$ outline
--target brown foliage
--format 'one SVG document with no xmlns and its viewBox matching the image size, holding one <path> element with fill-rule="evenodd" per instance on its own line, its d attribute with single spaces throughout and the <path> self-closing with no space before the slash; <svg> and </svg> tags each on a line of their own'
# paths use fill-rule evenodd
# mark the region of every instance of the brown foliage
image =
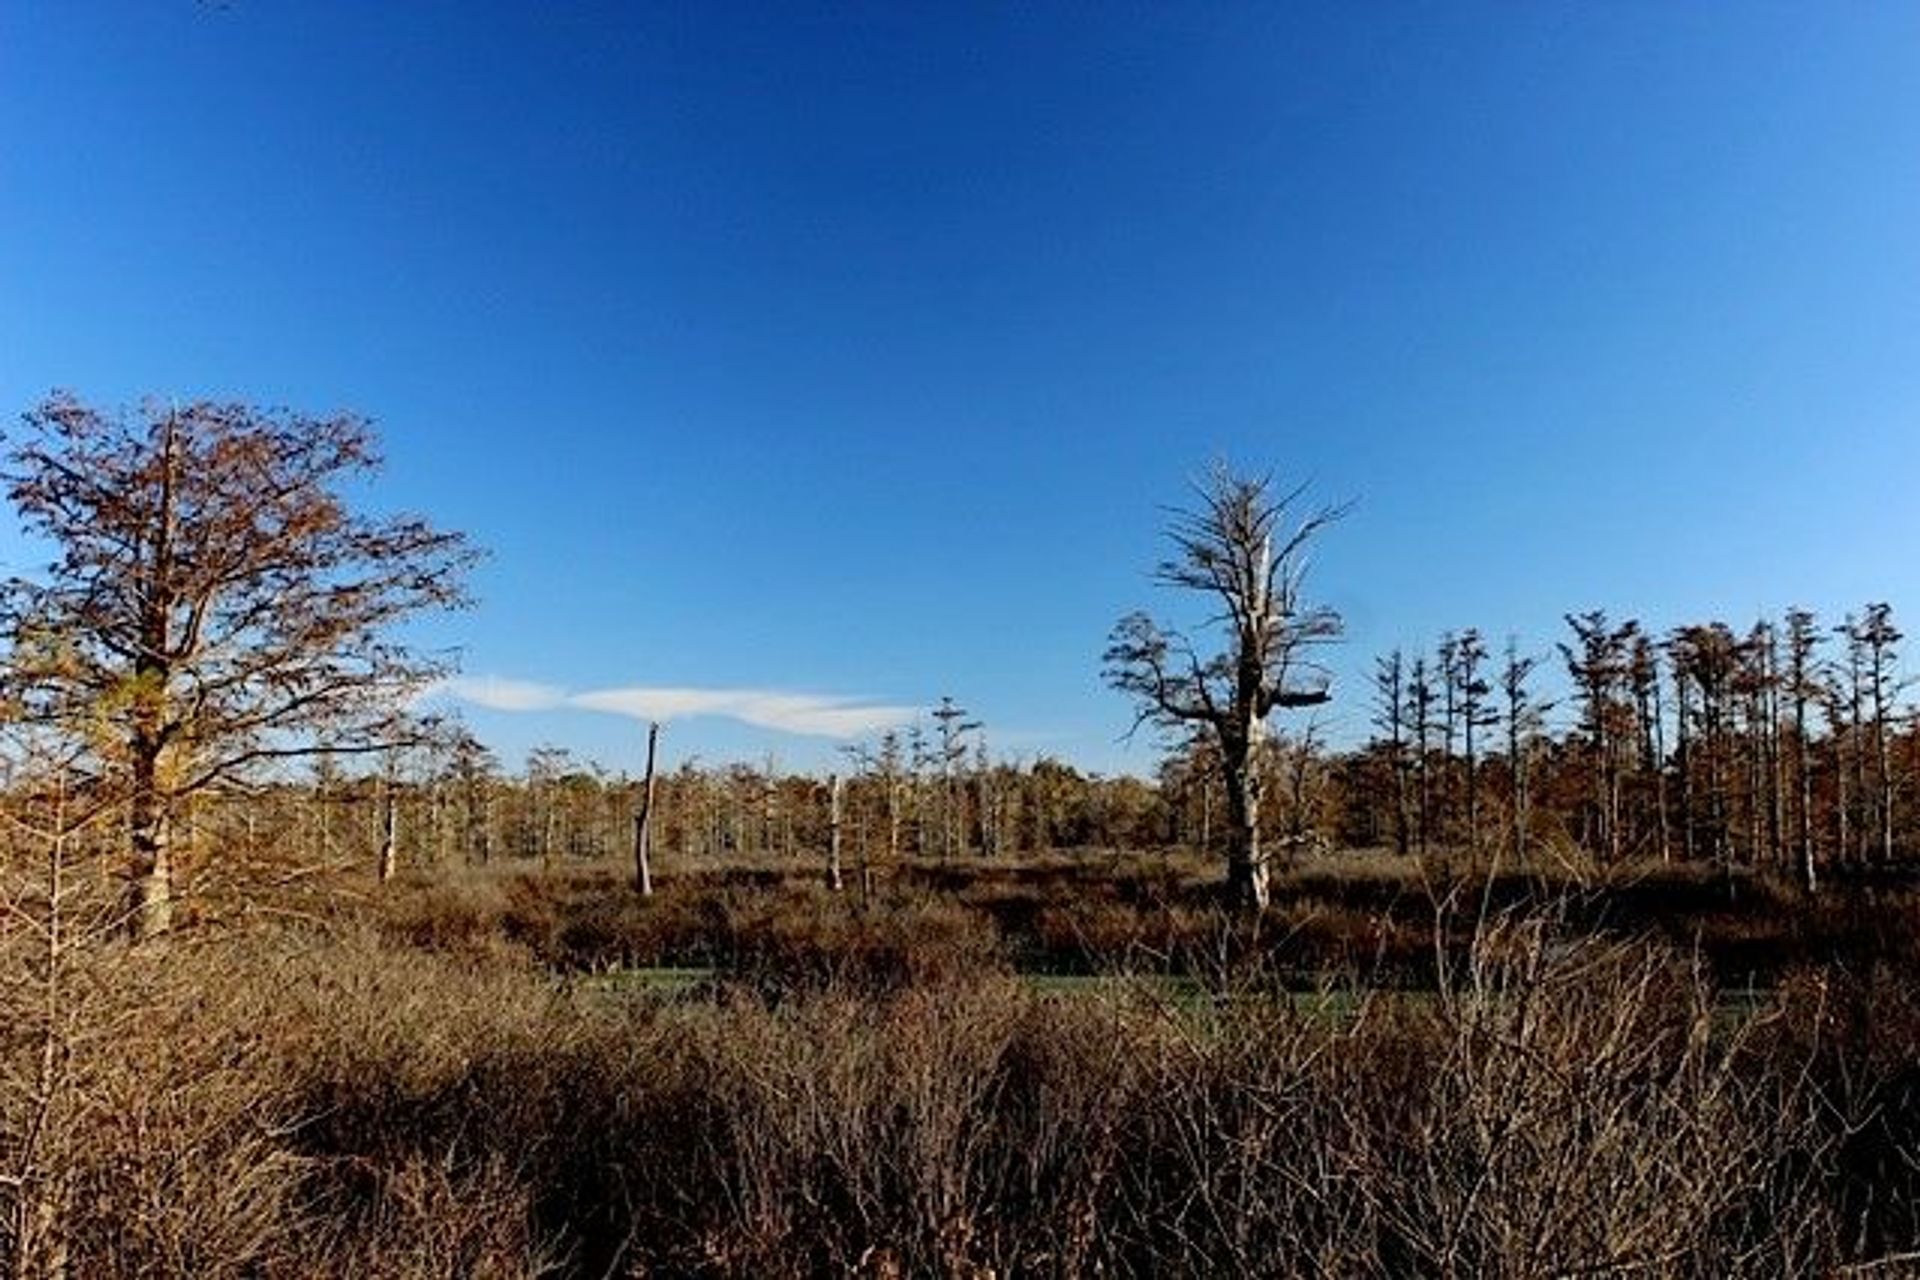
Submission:
<svg viewBox="0 0 1920 1280">
<path fill-rule="evenodd" d="M 561 983 L 503 952 L 434 956 L 357 931 L 245 937 L 196 951 L 115 949 L 89 962 L 113 969 L 89 1015 L 115 1034 L 76 1043 L 75 1098 L 59 1147 L 65 1192 L 52 1228 L 72 1274 L 474 1276 L 680 1273 L 1550 1275 L 1595 1268 L 1720 1275 L 1804 1273 L 1914 1244 L 1916 1225 L 1895 1174 L 1920 1153 L 1910 1078 L 1920 1022 L 1886 985 L 1840 993 L 1810 975 L 1753 1008 L 1726 1006 L 1686 965 L 1648 946 L 1586 943 L 1533 919 L 1488 933 L 1440 995 L 1285 994 L 1250 978 L 1216 994 L 1126 979 L 1054 994 L 1009 977 L 770 989 L 739 985 L 675 998 L 630 987 Z M 0 1110 L 0 1150 L 16 1149 L 19 1110 Z"/>
</svg>

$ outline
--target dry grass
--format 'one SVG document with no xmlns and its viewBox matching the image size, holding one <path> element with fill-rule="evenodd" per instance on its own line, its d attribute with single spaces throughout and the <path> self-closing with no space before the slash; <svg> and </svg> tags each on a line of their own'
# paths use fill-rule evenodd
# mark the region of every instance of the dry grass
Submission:
<svg viewBox="0 0 1920 1280">
<path fill-rule="evenodd" d="M 518 952 L 553 970 L 583 972 L 668 966 L 713 968 L 783 984 L 863 977 L 871 985 L 912 981 L 933 971 L 973 972 L 984 966 L 1047 973 L 1156 972 L 1211 975 L 1237 969 L 1292 973 L 1306 987 L 1331 974 L 1373 984 L 1432 987 L 1439 964 L 1463 964 L 1480 918 L 1546 902 L 1582 933 L 1618 938 L 1652 937 L 1699 956 L 1723 983 L 1770 982 L 1797 968 L 1839 962 L 1854 968 L 1888 956 L 1920 967 L 1920 896 L 1908 890 L 1805 898 L 1789 885 L 1750 874 L 1666 864 L 1508 869 L 1493 876 L 1449 862 L 1347 852 L 1307 861 L 1275 875 L 1273 909 L 1253 927 L 1218 902 L 1219 868 L 1191 855 L 1094 854 L 903 864 L 882 875 L 872 900 L 827 892 L 814 862 L 790 859 L 668 868 L 653 899 L 639 900 L 614 868 L 580 864 L 555 873 L 506 866 L 399 882 L 372 905 L 385 930 L 408 945 L 476 959 Z"/>
<path fill-rule="evenodd" d="M 1195 902 L 1162 903 L 1194 935 L 1200 986 L 1117 980 L 1060 993 L 1014 977 L 988 889 L 897 886 L 867 912 L 796 880 L 663 894 L 651 904 L 599 893 L 596 881 L 487 877 L 457 888 L 414 886 L 378 921 L 283 926 L 133 949 L 99 936 L 76 941 L 51 1004 L 29 930 L 7 933 L 0 1055 L 0 1257 L 19 1275 L 502 1277 L 672 1274 L 1548 1276 L 1585 1273 L 1738 1276 L 1828 1273 L 1920 1245 L 1920 1015 L 1905 968 L 1803 968 L 1752 1004 L 1730 1004 L 1695 961 L 1663 944 L 1592 936 L 1577 902 L 1504 912 L 1459 952 L 1440 947 L 1424 992 L 1337 984 L 1308 999 L 1263 945 L 1207 969 L 1197 956 L 1240 946 Z M 676 938 L 708 947 L 732 974 L 680 997 L 572 980 L 545 963 L 557 956 L 654 958 Z M 1181 878 L 1140 875 L 1098 904 L 1116 920 L 1145 921 Z M 1269 929 L 1284 941 L 1319 917 L 1296 896 Z M 1098 948 L 1151 958 L 1167 940 L 1115 934 Z M 58 1046 L 56 1106 L 40 1106 L 41 1053 Z"/>
</svg>

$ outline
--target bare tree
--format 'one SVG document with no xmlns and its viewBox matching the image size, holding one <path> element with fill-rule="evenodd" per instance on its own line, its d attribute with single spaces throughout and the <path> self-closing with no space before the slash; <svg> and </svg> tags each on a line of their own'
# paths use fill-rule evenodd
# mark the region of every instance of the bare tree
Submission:
<svg viewBox="0 0 1920 1280">
<path fill-rule="evenodd" d="M 644 775 L 640 789 L 638 806 L 633 818 L 634 888 L 642 897 L 650 897 L 653 892 L 651 865 L 651 839 L 656 793 L 656 760 L 660 726 L 658 721 L 649 722 Z"/>
<path fill-rule="evenodd" d="M 1445 818 L 1451 811 L 1453 800 L 1452 783 L 1458 710 L 1455 679 L 1457 639 L 1451 631 L 1442 634 L 1436 650 L 1433 675 L 1438 682 L 1441 745 L 1437 782 L 1437 809 L 1442 819 L 1440 826 L 1443 839 L 1448 833 Z"/>
<path fill-rule="evenodd" d="M 1228 896 L 1237 906 L 1258 910 L 1267 904 L 1269 871 L 1260 829 L 1264 782 L 1259 765 L 1268 716 L 1277 709 L 1312 706 L 1328 701 L 1327 675 L 1307 658 L 1307 650 L 1340 634 L 1338 614 L 1302 602 L 1308 544 L 1345 509 L 1325 506 L 1300 515 L 1301 489 L 1277 492 L 1268 476 L 1250 477 L 1219 464 L 1196 488 L 1197 506 L 1174 513 L 1167 532 L 1175 553 L 1155 569 L 1158 583 L 1207 596 L 1218 609 L 1205 624 L 1225 631 L 1222 651 L 1203 657 L 1184 632 L 1164 626 L 1143 613 L 1130 614 L 1116 626 L 1104 659 L 1108 684 L 1135 699 L 1137 727 L 1148 722 L 1172 731 L 1199 725 L 1216 740 L 1222 762 L 1228 814 Z"/>
<path fill-rule="evenodd" d="M 1393 833 L 1396 853 L 1406 855 L 1410 844 L 1410 826 L 1407 745 L 1408 702 L 1406 673 L 1402 652 L 1396 648 L 1390 655 L 1376 660 L 1374 678 L 1376 700 L 1375 707 L 1375 723 L 1385 736 L 1382 740 L 1388 756 L 1394 809 Z"/>
<path fill-rule="evenodd" d="M 1452 646 L 1452 668 L 1447 677 L 1456 694 L 1455 704 L 1462 723 L 1466 795 L 1467 847 L 1470 856 L 1478 852 L 1479 834 L 1476 729 L 1490 727 L 1498 722 L 1497 714 L 1486 704 L 1493 687 L 1479 672 L 1488 654 L 1477 628 L 1469 628 L 1454 639 Z"/>
<path fill-rule="evenodd" d="M 383 884 L 391 880 L 397 869 L 399 823 L 399 789 L 401 784 L 399 758 L 399 749 L 395 747 L 387 752 L 384 772 L 380 782 L 380 832 L 377 860 L 377 878 Z"/>
<path fill-rule="evenodd" d="M 447 745 L 447 771 L 460 797 L 461 855 L 468 864 L 487 865 L 493 853 L 493 828 L 494 794 L 499 785 L 499 764 L 492 752 L 468 731 L 456 728 Z"/>
<path fill-rule="evenodd" d="M 1885 603 L 1868 604 L 1853 636 L 1865 660 L 1860 668 L 1872 710 L 1872 747 L 1875 781 L 1872 810 L 1876 821 L 1876 837 L 1882 862 L 1892 862 L 1894 850 L 1893 790 L 1888 741 L 1889 706 L 1900 690 L 1893 672 L 1896 647 L 1903 635 L 1893 622 L 1891 607 Z"/>
<path fill-rule="evenodd" d="M 1682 626 L 1667 641 L 1685 741 L 1683 761 L 1684 806 L 1690 841 L 1694 818 L 1693 798 L 1697 784 L 1704 782 L 1709 858 L 1731 868 L 1726 766 L 1729 749 L 1729 704 L 1735 676 L 1741 660 L 1741 643 L 1723 622 Z M 1693 762 L 1697 755 L 1703 777 L 1696 779 Z M 1689 687 L 1698 699 L 1689 697 Z"/>
<path fill-rule="evenodd" d="M 175 895 L 170 827 L 181 800 L 272 759 L 309 754 L 323 745 L 340 752 L 385 750 L 410 697 L 446 670 L 444 662 L 390 640 L 393 626 L 423 612 L 466 604 L 465 573 L 477 556 L 462 537 L 413 518 L 374 519 L 352 513 L 345 491 L 378 469 L 370 424 L 353 414 L 324 417 L 205 400 L 177 408 L 150 403 L 135 413 L 105 413 L 58 394 L 28 414 L 2 474 L 26 528 L 53 546 L 56 557 L 38 580 L 12 579 L 0 595 L 0 619 L 11 645 L 7 676 L 28 717 L 67 728 L 96 745 L 96 765 L 127 784 L 136 930 L 146 936 L 169 928 Z"/>
<path fill-rule="evenodd" d="M 1632 642 L 1639 629 L 1633 621 L 1611 626 L 1604 611 L 1595 610 L 1565 617 L 1576 636 L 1576 645 L 1557 645 L 1580 698 L 1594 785 L 1594 849 L 1611 862 L 1619 862 L 1623 847 L 1619 818 L 1621 785 L 1620 753 L 1621 721 L 1632 713 L 1621 706 L 1620 687 L 1627 675 Z"/>
<path fill-rule="evenodd" d="M 829 805 L 828 820 L 828 854 L 827 883 L 830 890 L 837 893 L 843 890 L 842 847 L 843 779 L 837 772 L 829 775 L 826 785 Z"/>
<path fill-rule="evenodd" d="M 909 767 L 902 735 L 896 730 L 887 730 L 872 746 L 856 745 L 845 749 L 859 769 L 872 778 L 881 793 L 886 839 L 886 862 L 889 867 L 896 864 L 900 855 L 904 803 L 910 780 Z"/>
<path fill-rule="evenodd" d="M 1631 692 L 1639 739 L 1639 772 L 1650 781 L 1652 817 L 1661 861 L 1670 861 L 1671 845 L 1666 781 L 1665 716 L 1662 704 L 1659 650 L 1653 640 L 1643 633 L 1635 633 L 1631 639 L 1627 664 L 1627 678 Z"/>
<path fill-rule="evenodd" d="M 570 752 L 564 748 L 548 744 L 535 747 L 527 757 L 526 774 L 531 805 L 530 822 L 534 845 L 543 871 L 552 872 L 560 840 L 562 787 L 566 778 L 577 767 Z"/>
<path fill-rule="evenodd" d="M 1821 636 L 1813 613 L 1794 607 L 1786 613 L 1786 651 L 1785 690 L 1792 707 L 1793 741 L 1793 764 L 1797 794 L 1794 839 L 1804 885 L 1810 894 L 1818 888 L 1813 831 L 1813 777 L 1810 754 L 1807 709 L 1821 695 L 1822 683 L 1817 652 Z"/>
<path fill-rule="evenodd" d="M 1519 654 L 1517 638 L 1508 637 L 1499 688 L 1504 696 L 1508 762 L 1511 781 L 1511 848 L 1517 866 L 1526 860 L 1530 797 L 1529 757 L 1533 740 L 1543 727 L 1546 706 L 1534 700 L 1526 685 L 1540 659 Z"/>
<path fill-rule="evenodd" d="M 1422 856 L 1429 852 L 1433 822 L 1433 802 L 1431 780 L 1431 738 L 1435 692 L 1423 657 L 1415 657 L 1409 672 L 1408 697 L 1415 755 L 1415 770 L 1417 785 L 1418 847 Z"/>
<path fill-rule="evenodd" d="M 936 723 L 937 743 L 934 762 L 939 774 L 940 790 L 940 845 L 942 858 L 951 858 L 964 843 L 959 822 L 959 796 L 956 784 L 956 770 L 964 762 L 968 749 L 965 735 L 981 729 L 980 721 L 968 719 L 968 712 L 957 704 L 950 695 L 943 695 L 939 704 L 930 713 Z"/>
</svg>

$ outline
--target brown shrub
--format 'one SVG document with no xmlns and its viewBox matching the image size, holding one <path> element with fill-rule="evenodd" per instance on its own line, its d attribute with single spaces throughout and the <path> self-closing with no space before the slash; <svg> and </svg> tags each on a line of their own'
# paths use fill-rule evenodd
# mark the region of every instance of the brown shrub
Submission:
<svg viewBox="0 0 1920 1280">
<path fill-rule="evenodd" d="M 898 895 L 872 908 L 797 884 L 713 894 L 736 981 L 690 996 L 558 978 L 531 958 L 550 941 L 469 945 L 485 931 L 293 930 L 131 949 L 104 942 L 75 957 L 61 1033 L 69 1073 L 27 1189 L 0 1182 L 0 1253 L 28 1252 L 28 1274 L 58 1259 L 72 1275 L 291 1275 L 986 1274 L 1546 1275 L 1626 1270 L 1681 1275 L 1809 1274 L 1915 1247 L 1912 1170 L 1920 1159 L 1920 1016 L 1900 976 L 1807 971 L 1766 1000 L 1732 1006 L 1672 951 L 1581 937 L 1561 912 L 1485 926 L 1434 990 L 1384 994 L 1362 987 L 1289 995 L 1285 926 L 1250 942 L 1200 906 L 1166 912 L 1194 945 L 1246 951 L 1205 983 L 1119 976 L 1052 993 L 1012 977 L 980 909 Z M 0 1174 L 16 1167 L 38 1113 L 31 1090 L 44 1021 L 30 982 L 0 996 Z M 489 889 L 468 899 L 533 939 L 537 922 L 567 919 L 573 887 Z M 630 940 L 688 917 L 640 903 L 608 925 Z M 1338 915 L 1328 936 L 1359 934 L 1361 918 Z M 7 963 L 34 972 L 17 935 Z M 396 939 L 451 940 L 429 952 Z"/>
</svg>

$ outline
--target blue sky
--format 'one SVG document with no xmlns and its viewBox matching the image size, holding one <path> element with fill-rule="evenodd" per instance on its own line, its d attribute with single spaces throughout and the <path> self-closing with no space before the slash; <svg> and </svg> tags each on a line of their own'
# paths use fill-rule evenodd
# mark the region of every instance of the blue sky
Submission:
<svg viewBox="0 0 1920 1280">
<path fill-rule="evenodd" d="M 1313 585 L 1349 622 L 1331 717 L 1337 734 L 1361 734 L 1372 655 L 1469 625 L 1547 652 L 1567 611 L 1601 607 L 1657 625 L 1807 605 L 1831 614 L 1879 598 L 1906 615 L 1920 595 L 1920 8 L 1909 5 L 829 5 L 73 3 L 0 7 L 0 409 L 9 418 L 58 386 L 102 402 L 209 394 L 373 415 L 391 459 L 374 503 L 424 511 L 491 548 L 477 610 L 421 628 L 421 639 L 461 646 L 475 697 L 469 720 L 511 762 L 542 740 L 631 768 L 643 735 L 631 715 L 673 710 L 668 759 L 760 757 L 825 768 L 842 733 L 953 693 L 1011 754 L 1054 753 L 1100 770 L 1152 768 L 1151 743 L 1120 744 L 1130 710 L 1098 680 L 1105 633 L 1130 608 L 1192 613 L 1148 582 L 1164 505 L 1215 455 L 1272 470 L 1359 505 L 1320 545 Z M 10 572 L 33 557 L 9 527 L 0 554 Z"/>
</svg>

